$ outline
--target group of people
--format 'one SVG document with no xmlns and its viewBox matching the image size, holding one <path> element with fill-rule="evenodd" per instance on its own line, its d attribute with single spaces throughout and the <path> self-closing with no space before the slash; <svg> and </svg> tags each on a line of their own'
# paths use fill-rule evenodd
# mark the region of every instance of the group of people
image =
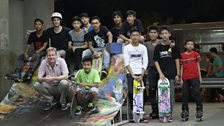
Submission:
<svg viewBox="0 0 224 126">
<path fill-rule="evenodd" d="M 75 95 L 78 104 L 75 113 L 80 114 L 83 106 L 81 102 L 86 92 L 90 90 L 90 99 L 86 107 L 91 111 L 96 110 L 97 108 L 94 103 L 97 98 L 98 88 L 101 78 L 96 70 L 92 69 L 92 58 L 97 58 L 103 55 L 103 66 L 102 73 L 107 74 L 110 60 L 110 55 L 106 48 L 108 43 L 116 42 L 124 44 L 124 50 L 123 50 L 125 65 L 127 72 L 127 76 L 129 105 L 129 111 L 132 111 L 133 105 L 133 80 L 142 81 L 146 71 L 148 72 L 148 79 L 150 84 L 152 111 L 149 116 L 153 118 L 158 118 L 159 114 L 158 110 L 157 83 L 159 79 L 164 80 L 166 77 L 170 82 L 171 114 L 169 121 L 173 121 L 173 110 L 175 99 L 175 83 L 179 83 L 183 85 L 183 95 L 182 114 L 188 113 L 189 107 L 188 108 L 189 88 L 193 87 L 193 94 L 196 104 L 197 115 L 202 116 L 203 108 L 200 92 L 201 75 L 199 62 L 202 60 L 198 52 L 194 51 L 195 44 L 194 40 L 187 40 L 185 43 L 185 52 L 181 53 L 176 45 L 170 40 L 171 32 L 168 27 L 163 27 L 159 30 L 156 26 L 150 26 L 147 30 L 147 35 L 150 39 L 150 41 L 144 42 L 144 38 L 142 34 L 144 31 L 141 21 L 136 18 L 136 12 L 132 10 L 129 10 L 125 13 L 127 14 L 126 21 L 123 21 L 123 17 L 121 11 L 115 11 L 112 16 L 114 21 L 114 27 L 110 30 L 105 26 L 101 26 L 101 21 L 99 17 L 95 16 L 90 19 L 87 13 L 83 13 L 79 16 L 75 16 L 72 20 L 72 25 L 74 29 L 70 29 L 61 25 L 62 21 L 62 15 L 56 11 L 51 16 L 53 27 L 43 30 L 43 21 L 37 18 L 34 22 L 35 31 L 30 34 L 24 54 L 19 57 L 20 64 L 17 66 L 15 75 L 18 76 L 24 62 L 31 60 L 33 62 L 30 69 L 24 77 L 25 79 L 31 76 L 40 63 L 40 66 L 38 72 L 38 81 L 35 85 L 35 89 L 46 99 L 46 103 L 43 109 L 48 110 L 52 108 L 59 100 L 62 110 L 67 110 L 68 108 L 66 99 Z M 74 91 L 68 79 L 69 73 L 71 74 L 75 73 L 76 82 L 78 85 Z M 221 71 L 218 69 L 213 71 L 213 75 Z M 46 54 L 46 58 L 41 61 L 41 57 Z M 32 42 L 34 46 L 34 50 L 30 49 Z M 132 118 L 132 113 L 130 113 L 130 118 Z M 59 95 L 59 99 L 55 97 Z"/>
</svg>

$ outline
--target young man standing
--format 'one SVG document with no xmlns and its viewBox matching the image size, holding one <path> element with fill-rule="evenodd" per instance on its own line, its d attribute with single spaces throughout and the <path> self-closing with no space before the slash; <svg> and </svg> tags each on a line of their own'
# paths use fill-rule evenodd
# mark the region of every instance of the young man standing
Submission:
<svg viewBox="0 0 224 126">
<path fill-rule="evenodd" d="M 151 107 L 152 111 L 149 116 L 153 119 L 159 118 L 158 117 L 158 106 L 157 99 L 158 101 L 157 94 L 158 89 L 157 84 L 159 77 L 159 75 L 157 71 L 153 60 L 155 46 L 156 47 L 160 42 L 159 38 L 158 40 L 159 33 L 158 28 L 155 26 L 150 26 L 148 29 L 148 35 L 150 39 L 150 41 L 145 43 L 145 45 L 147 49 L 148 55 L 148 63 L 149 61 L 148 70 L 148 78 L 149 84 L 151 91 L 150 89 L 151 96 L 150 94 L 151 103 Z"/>
<path fill-rule="evenodd" d="M 61 26 L 62 20 L 62 15 L 60 13 L 56 12 L 54 12 L 53 14 L 52 12 L 51 20 L 52 18 L 53 27 L 49 28 L 46 30 L 49 38 L 50 39 L 49 42 L 49 46 L 53 47 L 57 49 L 57 56 L 64 58 L 65 58 L 67 49 L 68 49 L 68 43 L 73 41 L 71 39 L 71 38 L 69 34 L 70 29 L 66 27 Z"/>
<path fill-rule="evenodd" d="M 140 36 L 140 32 L 136 29 L 134 29 L 130 32 L 131 36 L 130 37 L 132 41 L 133 42 L 129 44 L 124 47 L 124 56 L 125 66 L 128 72 L 127 76 L 128 88 L 128 98 L 129 104 L 128 109 L 130 116 L 129 114 L 130 119 L 132 119 L 133 101 L 133 81 L 134 79 L 140 82 L 142 82 L 142 79 L 145 73 L 146 67 L 147 69 L 148 61 L 147 50 L 145 46 L 139 43 Z"/>
<path fill-rule="evenodd" d="M 114 22 L 114 26 L 111 30 L 111 32 L 113 35 L 113 42 L 118 42 L 119 40 L 119 32 L 121 28 L 122 24 L 123 16 L 120 11 L 115 11 L 114 13 L 113 11 L 112 17 Z"/>
<path fill-rule="evenodd" d="M 47 58 L 41 62 L 38 73 L 38 82 L 36 82 L 34 86 L 35 88 L 39 93 L 41 95 L 45 98 L 47 102 L 46 103 L 43 109 L 44 110 L 46 111 L 52 108 L 57 103 L 56 96 L 59 96 L 60 98 L 61 110 L 66 110 L 68 109 L 66 101 L 66 96 L 68 96 L 69 89 L 68 74 L 69 72 L 65 60 L 57 56 L 57 52 L 56 48 L 50 47 L 47 50 Z"/>
<path fill-rule="evenodd" d="M 100 77 L 97 70 L 92 69 L 92 57 L 84 57 L 82 61 L 83 69 L 79 70 L 77 73 L 76 77 L 76 81 L 79 85 L 76 90 L 76 99 L 78 104 L 76 108 L 75 114 L 79 115 L 80 114 L 81 114 L 82 107 L 80 106 L 83 106 L 81 102 L 84 98 L 86 93 L 87 94 L 89 90 L 90 92 L 90 97 L 89 95 L 90 100 L 86 99 L 84 100 L 89 100 L 84 102 L 87 103 L 87 107 L 89 111 L 93 111 L 96 110 L 96 106 L 94 103 L 97 97 L 99 84 L 101 82 Z"/>
<path fill-rule="evenodd" d="M 25 49 L 24 54 L 20 55 L 18 59 L 18 64 L 15 71 L 15 74 L 9 75 L 5 75 L 8 76 L 13 76 L 20 79 L 26 80 L 30 79 L 34 71 L 35 71 L 39 64 L 42 57 L 43 56 L 45 55 L 45 51 L 48 44 L 48 41 L 47 36 L 45 32 L 43 32 L 43 22 L 41 19 L 37 18 L 34 22 L 34 27 L 36 31 L 32 32 L 29 36 L 27 43 L 27 45 Z M 30 68 L 23 78 L 20 78 L 21 70 L 22 72 L 22 67 L 26 61 L 32 61 Z M 33 44 L 34 48 L 34 50 L 31 49 L 31 44 Z"/>
<path fill-rule="evenodd" d="M 87 48 L 87 42 L 84 41 L 84 37 L 85 33 L 81 28 L 82 23 L 80 18 L 77 16 L 75 16 L 72 20 L 72 25 L 74 29 L 75 30 L 71 30 L 69 33 L 72 39 L 72 42 L 69 42 L 68 45 L 68 54 L 66 60 L 67 58 L 70 73 L 73 73 L 73 71 L 78 71 L 81 67 L 82 52 Z M 74 67 L 73 65 L 74 62 Z"/>
<path fill-rule="evenodd" d="M 123 41 L 126 45 L 127 44 L 131 43 L 130 34 L 132 28 L 133 28 L 137 29 L 140 33 L 140 34 L 144 32 L 144 31 L 141 21 L 138 19 L 136 19 L 136 12 L 132 10 L 129 10 L 126 12 L 127 16 L 127 21 L 125 21 L 122 25 L 121 29 L 120 30 L 119 36 Z M 145 38 L 142 36 L 140 36 L 140 41 L 143 41 L 141 40 Z"/>
<path fill-rule="evenodd" d="M 170 92 L 171 110 L 171 116 L 168 121 L 170 122 L 173 121 L 173 116 L 172 118 L 174 104 L 175 100 L 175 93 L 174 95 L 175 89 L 175 81 L 180 81 L 180 64 L 179 62 L 180 56 L 178 48 L 175 46 L 171 48 L 171 39 L 170 41 L 171 34 L 170 30 L 166 27 L 162 27 L 160 32 L 160 36 L 162 39 L 161 43 L 157 45 L 154 52 L 154 56 L 153 60 L 155 61 L 155 65 L 157 70 L 159 74 L 159 78 L 163 80 L 166 78 L 170 81 Z"/>
<path fill-rule="evenodd" d="M 97 58 L 98 57 L 103 54 L 103 65 L 102 67 L 104 72 L 101 72 L 106 75 L 109 67 L 110 58 L 110 54 L 103 48 L 106 47 L 107 42 L 108 43 L 112 43 L 112 39 L 113 37 L 112 33 L 108 30 L 106 26 L 101 26 L 100 18 L 96 16 L 92 18 L 91 22 L 93 29 L 94 30 L 90 32 L 85 35 L 85 41 L 88 42 L 89 49 L 85 50 L 83 53 L 83 57 L 87 56 L 91 56 L 93 53 L 93 56 Z"/>
<path fill-rule="evenodd" d="M 86 12 L 84 12 L 80 14 L 81 20 L 83 24 L 83 30 L 86 34 L 87 33 L 93 30 L 93 28 L 89 22 L 90 18 Z"/>
</svg>

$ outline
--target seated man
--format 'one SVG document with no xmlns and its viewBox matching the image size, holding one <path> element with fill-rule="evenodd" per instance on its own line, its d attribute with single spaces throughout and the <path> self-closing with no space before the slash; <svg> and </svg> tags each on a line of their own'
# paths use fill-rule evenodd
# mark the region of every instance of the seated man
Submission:
<svg viewBox="0 0 224 126">
<path fill-rule="evenodd" d="M 76 79 L 77 84 L 78 84 L 76 88 L 76 99 L 78 104 L 76 108 L 75 114 L 81 114 L 81 110 L 82 110 L 81 106 L 87 105 L 87 109 L 90 111 L 96 111 L 96 107 L 94 103 L 97 97 L 99 84 L 101 81 L 98 73 L 96 70 L 92 69 L 92 58 L 90 57 L 84 57 L 82 61 L 83 69 L 82 69 L 77 72 Z M 87 99 L 86 96 L 89 95 L 89 96 Z M 81 101 L 85 100 L 84 101 L 84 102 Z"/>
<path fill-rule="evenodd" d="M 68 78 L 68 69 L 65 60 L 57 56 L 57 52 L 56 48 L 50 47 L 47 50 L 47 58 L 41 62 L 38 73 L 38 82 L 34 85 L 35 89 L 39 92 L 39 94 L 43 96 L 46 100 L 47 101 L 43 109 L 44 110 L 48 110 L 52 108 L 57 103 L 56 96 L 60 96 L 61 110 L 67 110 L 68 108 L 66 102 L 66 97 L 68 94 L 69 88 L 68 90 L 69 85 Z"/>
<path fill-rule="evenodd" d="M 91 56 L 93 54 L 94 57 L 96 58 L 100 57 L 103 51 L 103 64 L 102 69 L 103 67 L 102 74 L 104 77 L 107 73 L 109 66 L 110 58 L 110 54 L 103 48 L 105 47 L 107 43 L 112 43 L 112 38 L 113 36 L 111 32 L 105 26 L 101 26 L 100 19 L 100 18 L 96 16 L 91 19 L 92 28 L 93 26 L 93 31 L 90 32 L 85 35 L 85 42 L 87 42 L 89 47 L 89 49 L 85 50 L 83 53 L 83 57 L 87 56 Z"/>
<path fill-rule="evenodd" d="M 45 32 L 43 32 L 43 22 L 42 20 L 37 18 L 36 20 L 35 18 L 34 25 L 35 31 L 30 34 L 28 39 L 26 48 L 25 49 L 24 54 L 20 55 L 18 59 L 18 63 L 14 74 L 9 74 L 5 76 L 10 77 L 12 77 L 24 80 L 29 80 L 34 72 L 38 66 L 43 55 L 45 55 L 45 51 L 48 44 L 48 41 L 47 36 Z M 23 67 L 25 62 L 32 62 L 29 69 L 24 76 L 21 75 L 21 71 L 23 71 Z M 34 48 L 35 49 L 31 49 L 31 44 L 33 44 Z"/>
</svg>

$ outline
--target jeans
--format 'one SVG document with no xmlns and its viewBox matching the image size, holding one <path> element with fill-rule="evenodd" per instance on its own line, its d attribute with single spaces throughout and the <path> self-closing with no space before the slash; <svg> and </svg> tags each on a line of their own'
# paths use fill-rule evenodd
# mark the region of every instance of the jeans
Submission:
<svg viewBox="0 0 224 126">
<path fill-rule="evenodd" d="M 148 78 L 150 89 L 150 93 L 151 105 L 152 111 L 158 113 L 158 96 L 157 98 L 158 87 L 157 83 L 159 79 L 159 75 L 155 67 L 149 66 L 148 73 Z"/>
<path fill-rule="evenodd" d="M 66 54 L 66 59 L 70 74 L 75 70 L 79 70 L 82 66 L 81 64 L 82 58 L 82 52 L 86 49 L 82 48 L 79 48 L 75 49 L 75 52 L 73 52 L 73 49 L 68 50 L 68 52 Z"/>
<path fill-rule="evenodd" d="M 195 79 L 184 80 L 183 83 L 183 88 L 182 95 L 183 101 L 182 106 L 182 110 L 186 110 L 190 109 L 188 107 L 189 94 L 190 92 L 190 88 L 192 85 L 193 93 L 193 97 L 196 103 L 196 110 L 200 110 L 198 109 L 202 110 L 202 101 L 200 91 L 200 82 L 198 78 L 193 78 Z"/>
<path fill-rule="evenodd" d="M 58 50 L 57 52 L 57 56 L 62 58 L 65 59 L 66 55 L 66 51 L 64 50 Z"/>
<path fill-rule="evenodd" d="M 110 54 L 103 48 L 96 48 L 94 49 L 98 52 L 103 52 L 103 63 L 102 68 L 108 70 L 110 61 Z M 82 58 L 86 56 L 92 56 L 92 51 L 90 49 L 86 49 L 88 50 L 83 51 Z"/>
<path fill-rule="evenodd" d="M 68 93 L 72 90 L 69 89 L 70 85 L 69 81 L 65 80 L 61 80 L 58 84 L 59 85 L 54 85 L 44 82 L 41 83 L 37 82 L 35 83 L 34 87 L 39 93 L 41 95 L 48 101 L 46 102 L 52 102 L 54 98 L 54 97 L 59 96 L 60 98 L 60 102 L 61 104 L 65 104 L 66 102 L 66 97 L 67 97 L 72 93 Z"/>
<path fill-rule="evenodd" d="M 31 67 L 31 71 L 34 72 L 37 68 L 40 62 L 42 57 L 47 53 L 44 52 L 40 52 L 40 54 L 39 52 L 33 60 L 30 67 Z M 25 63 L 24 58 L 25 55 L 23 54 L 19 56 L 18 61 L 17 68 L 21 69 L 23 67 L 24 63 Z M 35 52 L 37 50 L 32 50 L 28 52 L 28 54 L 31 58 L 32 56 Z"/>
<path fill-rule="evenodd" d="M 130 75 L 132 74 L 127 74 L 127 77 L 126 75 L 127 78 L 128 90 L 128 94 L 127 98 L 128 96 L 128 103 L 129 101 L 128 105 L 129 103 L 128 109 L 129 113 L 129 117 L 132 118 L 133 104 L 133 82 L 134 78 Z"/>
</svg>

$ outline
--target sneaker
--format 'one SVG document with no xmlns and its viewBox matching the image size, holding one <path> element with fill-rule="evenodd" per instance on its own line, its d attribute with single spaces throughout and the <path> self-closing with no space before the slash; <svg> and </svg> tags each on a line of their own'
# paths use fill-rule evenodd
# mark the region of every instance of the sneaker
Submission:
<svg viewBox="0 0 224 126">
<path fill-rule="evenodd" d="M 149 123 L 149 120 L 143 117 L 144 118 L 140 119 L 140 123 Z"/>
<path fill-rule="evenodd" d="M 82 109 L 81 106 L 76 106 L 75 115 L 81 115 L 82 114 L 81 109 Z"/>
<path fill-rule="evenodd" d="M 50 110 L 53 106 L 57 104 L 57 102 L 55 98 L 52 102 L 47 102 L 43 108 L 44 111 Z"/>
<path fill-rule="evenodd" d="M 23 81 L 27 81 L 31 79 L 32 75 L 32 73 L 30 72 L 28 72 L 24 75 L 23 80 Z"/>
<path fill-rule="evenodd" d="M 168 122 L 173 122 L 173 117 L 171 115 L 168 119 Z"/>
<path fill-rule="evenodd" d="M 99 112 L 98 106 L 97 108 L 93 103 L 89 103 L 87 107 L 88 107 L 89 112 L 91 112 L 92 114 L 92 112 L 96 113 Z"/>
<path fill-rule="evenodd" d="M 105 77 L 106 78 L 108 71 L 105 69 L 103 69 L 101 73 L 101 79 L 102 81 Z"/>
<path fill-rule="evenodd" d="M 158 119 L 159 117 L 158 112 L 154 112 L 154 111 L 150 113 L 149 116 L 150 118 L 154 119 Z"/>
<path fill-rule="evenodd" d="M 68 108 L 67 104 L 61 104 L 61 110 L 64 111 L 68 109 Z"/>
</svg>

